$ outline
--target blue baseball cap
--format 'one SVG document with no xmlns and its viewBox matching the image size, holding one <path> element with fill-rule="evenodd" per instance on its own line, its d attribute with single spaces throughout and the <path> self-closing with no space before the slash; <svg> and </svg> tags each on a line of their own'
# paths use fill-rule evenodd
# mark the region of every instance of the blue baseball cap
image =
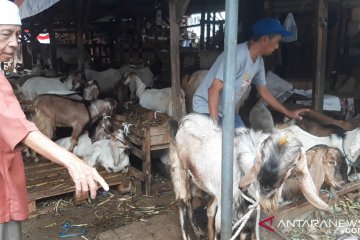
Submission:
<svg viewBox="0 0 360 240">
<path fill-rule="evenodd" d="M 285 30 L 278 19 L 270 18 L 265 18 L 258 20 L 254 25 L 252 29 L 253 33 L 253 37 L 261 37 L 266 35 L 277 34 L 278 34 L 284 37 L 289 36 L 293 35 L 292 34 L 291 32 Z"/>
</svg>

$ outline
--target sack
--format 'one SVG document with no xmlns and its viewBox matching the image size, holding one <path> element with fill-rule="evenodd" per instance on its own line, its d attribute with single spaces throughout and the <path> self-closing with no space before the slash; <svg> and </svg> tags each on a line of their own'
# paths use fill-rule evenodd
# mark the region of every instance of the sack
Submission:
<svg viewBox="0 0 360 240">
<path fill-rule="evenodd" d="M 286 30 L 292 33 L 292 35 L 290 36 L 284 37 L 282 38 L 282 42 L 293 42 L 297 40 L 297 28 L 296 23 L 294 19 L 293 15 L 290 11 L 286 17 L 284 21 L 283 26 L 285 29 Z"/>
</svg>

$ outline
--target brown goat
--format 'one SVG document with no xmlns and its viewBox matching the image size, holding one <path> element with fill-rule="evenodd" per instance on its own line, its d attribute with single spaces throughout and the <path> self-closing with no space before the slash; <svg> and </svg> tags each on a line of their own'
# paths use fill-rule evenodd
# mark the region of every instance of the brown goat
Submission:
<svg viewBox="0 0 360 240">
<path fill-rule="evenodd" d="M 347 164 L 345 159 L 342 153 L 339 149 L 326 146 L 327 145 L 317 145 L 307 150 L 306 155 L 309 171 L 314 183 L 316 191 L 319 195 L 321 186 L 326 186 L 330 188 L 331 192 L 335 192 L 332 190 L 340 190 L 341 186 L 347 182 Z M 300 188 L 294 176 L 292 176 L 285 181 L 282 194 L 284 200 L 289 201 L 295 200 L 301 193 Z"/>
<path fill-rule="evenodd" d="M 87 125 L 93 123 L 100 118 L 104 113 L 111 116 L 116 106 L 116 102 L 111 99 L 99 100 L 91 101 L 88 107 L 84 102 L 66 98 L 61 96 L 51 95 L 44 95 L 37 98 L 34 102 L 35 113 L 32 119 L 41 132 L 42 132 L 51 139 L 56 127 L 72 127 L 71 144 L 69 151 L 72 151 L 76 144 L 79 136 Z"/>
<path fill-rule="evenodd" d="M 338 120 L 334 119 L 314 110 L 304 113 L 302 120 L 297 120 L 296 123 L 300 128 L 313 135 L 320 137 L 328 136 L 333 133 L 337 133 L 339 129 L 346 131 L 350 131 L 358 127 L 360 123 L 360 119 L 342 120 Z"/>
</svg>

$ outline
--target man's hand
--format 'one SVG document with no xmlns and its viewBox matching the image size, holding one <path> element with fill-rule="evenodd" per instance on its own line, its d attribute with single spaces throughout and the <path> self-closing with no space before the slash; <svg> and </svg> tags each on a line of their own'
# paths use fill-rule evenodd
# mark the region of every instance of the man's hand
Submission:
<svg viewBox="0 0 360 240">
<path fill-rule="evenodd" d="M 66 150 L 55 143 L 39 131 L 33 131 L 28 133 L 28 134 L 22 141 L 25 145 L 31 148 L 46 158 L 67 168 L 75 184 L 76 191 L 76 195 L 80 196 L 84 193 L 90 191 L 91 198 L 95 198 L 97 190 L 99 184 L 105 191 L 109 191 L 109 186 L 105 181 L 99 174 L 96 169 L 87 165 L 84 161 L 79 158 L 74 154 Z"/>
<path fill-rule="evenodd" d="M 81 197 L 82 193 L 84 193 L 89 191 L 92 199 L 96 198 L 96 193 L 98 188 L 98 184 L 106 191 L 110 190 L 108 185 L 105 181 L 99 174 L 95 168 L 89 166 L 81 160 L 74 156 L 73 163 L 72 165 L 68 167 L 68 169 L 69 173 L 73 180 L 75 184 L 76 191 L 76 195 Z"/>
<path fill-rule="evenodd" d="M 289 110 L 286 115 L 290 118 L 298 120 L 302 120 L 303 119 L 302 115 L 304 114 L 302 113 L 308 112 L 311 110 L 307 108 L 300 108 L 302 109 Z"/>
</svg>

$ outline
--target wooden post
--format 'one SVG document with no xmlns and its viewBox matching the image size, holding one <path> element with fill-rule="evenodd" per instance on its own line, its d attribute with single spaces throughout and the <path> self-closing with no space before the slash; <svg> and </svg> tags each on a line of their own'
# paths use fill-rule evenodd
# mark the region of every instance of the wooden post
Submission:
<svg viewBox="0 0 360 240">
<path fill-rule="evenodd" d="M 211 24 L 211 13 L 208 9 L 207 13 L 207 17 L 206 24 L 207 27 L 206 32 L 206 49 L 208 50 L 210 47 L 210 34 L 211 30 L 210 32 Z"/>
<path fill-rule="evenodd" d="M 200 50 L 204 50 L 204 44 L 205 28 L 205 11 L 203 7 L 201 14 L 200 27 L 201 31 L 200 29 Z"/>
<path fill-rule="evenodd" d="M 329 80 L 329 88 L 331 91 L 335 91 L 336 79 L 331 79 L 332 73 L 335 69 L 336 71 L 336 60 L 338 55 L 339 47 L 338 41 L 339 37 L 339 29 L 340 25 L 339 20 L 341 5 L 342 4 L 338 3 L 336 5 L 336 12 L 337 20 L 335 25 L 331 30 L 329 40 L 329 45 L 328 62 L 326 72 L 326 77 L 328 82 Z"/>
<path fill-rule="evenodd" d="M 76 37 L 78 53 L 78 70 L 82 72 L 83 72 L 85 67 L 84 62 L 84 50 L 85 52 L 84 46 L 83 35 L 85 30 L 85 26 L 87 26 L 87 24 L 89 16 L 90 6 L 92 2 L 92 0 L 85 1 L 83 0 L 79 0 L 77 8 L 78 8 L 78 13 L 76 33 Z"/>
<path fill-rule="evenodd" d="M 327 3 L 323 0 L 317 0 L 318 2 L 317 7 L 317 11 L 315 21 L 317 28 L 317 36 L 316 47 L 317 51 L 316 60 L 316 65 L 315 82 L 313 85 L 312 104 L 314 109 L 321 112 L 323 109 L 324 87 L 325 77 L 326 55 L 327 31 L 327 14 L 328 10 Z"/>
<path fill-rule="evenodd" d="M 175 120 L 179 120 L 182 116 L 180 102 L 180 68 L 179 45 L 179 37 L 180 23 L 183 16 L 188 5 L 190 0 L 170 0 L 169 3 L 170 27 L 171 31 L 170 32 L 170 41 L 171 63 L 171 88 L 172 104 L 174 112 L 173 116 Z"/>
<path fill-rule="evenodd" d="M 78 15 L 76 33 L 76 38 L 78 54 L 78 70 L 82 72 L 83 70 L 84 72 L 84 53 L 83 55 L 84 50 L 83 39 L 83 33 L 84 31 L 83 26 L 83 22 L 84 10 L 83 12 L 84 6 L 84 0 L 79 0 L 78 3 Z"/>
</svg>

